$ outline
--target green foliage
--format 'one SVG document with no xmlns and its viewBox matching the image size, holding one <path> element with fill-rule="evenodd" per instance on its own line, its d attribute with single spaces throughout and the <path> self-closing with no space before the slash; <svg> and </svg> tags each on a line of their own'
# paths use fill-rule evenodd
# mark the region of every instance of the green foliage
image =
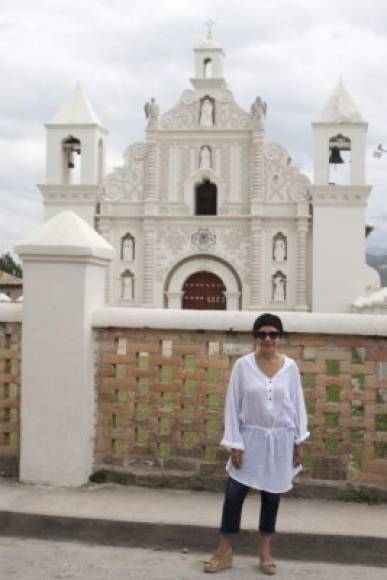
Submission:
<svg viewBox="0 0 387 580">
<path fill-rule="evenodd" d="M 5 272 L 17 277 L 22 278 L 23 273 L 21 265 L 17 263 L 14 259 L 9 253 L 5 253 L 0 256 L 0 271 Z"/>
</svg>

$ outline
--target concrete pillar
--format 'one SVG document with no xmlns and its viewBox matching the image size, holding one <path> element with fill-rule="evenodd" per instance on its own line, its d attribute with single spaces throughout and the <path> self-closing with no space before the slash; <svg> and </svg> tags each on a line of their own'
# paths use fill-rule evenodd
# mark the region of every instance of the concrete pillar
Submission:
<svg viewBox="0 0 387 580">
<path fill-rule="evenodd" d="M 104 284 L 105 268 L 114 256 L 114 249 L 74 212 L 64 212 L 52 218 L 16 247 L 16 251 L 23 260 L 24 310 L 22 343 L 21 442 L 20 479 L 25 482 L 63 486 L 79 486 L 87 482 L 92 469 L 95 424 L 94 362 L 93 341 L 91 324 L 93 309 L 104 305 Z"/>
</svg>

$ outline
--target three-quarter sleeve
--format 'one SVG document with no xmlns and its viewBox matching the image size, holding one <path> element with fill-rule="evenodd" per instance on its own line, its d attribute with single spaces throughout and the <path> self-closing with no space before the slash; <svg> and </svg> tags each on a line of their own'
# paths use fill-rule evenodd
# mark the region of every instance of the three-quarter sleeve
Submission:
<svg viewBox="0 0 387 580">
<path fill-rule="evenodd" d="M 237 449 L 244 450 L 244 444 L 240 432 L 240 422 L 239 417 L 241 401 L 241 397 L 239 380 L 240 374 L 238 371 L 238 363 L 236 363 L 231 373 L 226 398 L 224 420 L 224 433 L 223 438 L 220 444 L 225 447 L 231 449 Z"/>
<path fill-rule="evenodd" d="M 294 405 L 295 419 L 296 424 L 295 443 L 297 445 L 305 441 L 309 437 L 310 433 L 307 428 L 308 419 L 306 409 L 300 374 L 297 364 L 293 364 L 293 371 L 292 400 Z"/>
</svg>

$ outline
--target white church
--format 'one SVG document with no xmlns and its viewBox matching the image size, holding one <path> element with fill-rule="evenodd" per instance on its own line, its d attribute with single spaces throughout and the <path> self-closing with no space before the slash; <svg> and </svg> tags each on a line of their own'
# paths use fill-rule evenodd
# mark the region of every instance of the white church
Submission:
<svg viewBox="0 0 387 580">
<path fill-rule="evenodd" d="M 380 289 L 380 276 L 365 263 L 365 218 L 367 199 L 372 188 L 365 183 L 365 155 L 367 126 L 341 81 L 312 126 L 314 135 L 314 183 L 291 164 L 291 155 L 279 144 L 267 142 L 265 132 L 266 103 L 258 96 L 247 112 L 237 105 L 223 75 L 224 48 L 209 35 L 194 51 L 194 76 L 190 80 L 192 88 L 184 91 L 176 105 L 162 114 L 154 97 L 146 105 L 146 141 L 127 146 L 123 166 L 106 173 L 106 139 L 107 133 L 79 86 L 47 126 L 47 158 L 46 183 L 39 186 L 43 196 L 46 219 L 64 210 L 73 210 L 95 228 L 117 251 L 106 280 L 106 296 L 108 304 L 152 308 L 341 312 L 362 311 L 361 302 Z"/>
</svg>

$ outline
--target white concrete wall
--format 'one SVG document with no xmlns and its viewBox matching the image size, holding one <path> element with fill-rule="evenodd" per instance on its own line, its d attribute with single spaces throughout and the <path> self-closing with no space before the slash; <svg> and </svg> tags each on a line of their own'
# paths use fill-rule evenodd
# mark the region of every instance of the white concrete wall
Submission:
<svg viewBox="0 0 387 580">
<path fill-rule="evenodd" d="M 364 293 L 365 285 L 365 236 L 364 232 L 365 210 L 362 206 L 349 207 L 336 205 L 332 206 L 316 206 L 313 211 L 313 273 L 312 296 L 312 312 L 349 312 L 351 303 L 360 295 Z"/>
<path fill-rule="evenodd" d="M 93 340 L 91 328 L 92 313 L 96 307 L 104 305 L 105 267 L 114 255 L 112 247 L 73 212 L 63 212 L 45 223 L 16 249 L 22 258 L 24 272 L 21 397 L 21 442 L 20 479 L 27 482 L 66 486 L 78 486 L 87 482 L 92 470 L 94 443 L 95 406 Z"/>
<path fill-rule="evenodd" d="M 92 323 L 94 328 L 110 327 L 187 330 L 230 331 L 250 332 L 256 318 L 263 312 L 245 311 L 204 311 L 184 310 L 184 317 L 181 310 L 123 308 L 117 307 L 104 307 L 93 310 Z M 387 316 L 355 314 L 338 314 L 294 312 L 278 312 L 286 332 L 292 332 L 318 334 L 330 334 L 387 336 Z"/>
</svg>

